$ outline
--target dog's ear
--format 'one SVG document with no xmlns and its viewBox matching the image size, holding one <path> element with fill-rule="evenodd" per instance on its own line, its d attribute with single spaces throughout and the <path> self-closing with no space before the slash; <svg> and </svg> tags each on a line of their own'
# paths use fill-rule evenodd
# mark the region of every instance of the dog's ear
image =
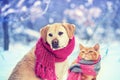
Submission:
<svg viewBox="0 0 120 80">
<path fill-rule="evenodd" d="M 64 23 L 62 25 L 66 30 L 69 38 L 72 39 L 75 31 L 75 25 L 74 24 Z"/>
<path fill-rule="evenodd" d="M 49 25 L 46 26 L 41 29 L 40 28 L 40 33 L 42 38 L 44 42 L 46 42 L 47 34 L 48 28 L 49 30 Z"/>
</svg>

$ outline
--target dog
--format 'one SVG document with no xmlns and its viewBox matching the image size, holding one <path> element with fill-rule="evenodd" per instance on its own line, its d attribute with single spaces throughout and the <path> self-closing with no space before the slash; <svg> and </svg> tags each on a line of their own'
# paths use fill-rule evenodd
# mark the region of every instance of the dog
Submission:
<svg viewBox="0 0 120 80">
<path fill-rule="evenodd" d="M 65 74 L 66 74 L 69 67 L 68 61 L 68 57 L 72 52 L 74 48 L 74 38 L 75 26 L 74 24 L 66 23 L 53 23 L 55 24 L 51 24 L 47 25 L 40 30 L 41 37 L 37 43 L 23 58 L 16 66 L 13 70 L 13 71 L 10 76 L 8 80 L 63 80 Z M 46 48 L 47 46 L 47 50 L 43 50 Z M 72 51 L 66 50 L 69 49 Z M 42 47 L 42 48 L 39 47 L 43 46 Z M 56 52 L 55 53 L 55 54 L 52 53 Z M 53 77 L 53 78 L 50 77 L 54 76 Z M 72 46 L 72 49 L 70 49 L 71 48 Z M 48 56 L 43 56 L 46 55 Z M 70 48 L 69 47 L 70 45 Z M 44 51 L 41 51 L 42 50 Z M 46 52 L 48 53 L 45 53 Z M 69 54 L 66 54 L 67 53 Z M 42 58 L 43 57 L 45 58 Z M 49 64 L 51 65 L 48 65 Z"/>
</svg>

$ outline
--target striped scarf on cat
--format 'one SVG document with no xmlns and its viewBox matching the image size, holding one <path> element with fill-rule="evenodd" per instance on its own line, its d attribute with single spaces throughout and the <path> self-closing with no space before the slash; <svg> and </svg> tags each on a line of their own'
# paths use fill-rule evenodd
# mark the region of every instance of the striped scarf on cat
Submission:
<svg viewBox="0 0 120 80">
<path fill-rule="evenodd" d="M 69 72 L 82 73 L 89 75 L 96 76 L 100 69 L 100 63 L 101 57 L 99 56 L 100 57 L 96 60 L 85 60 L 80 57 L 78 57 L 76 63 L 71 66 L 69 70 Z"/>
</svg>

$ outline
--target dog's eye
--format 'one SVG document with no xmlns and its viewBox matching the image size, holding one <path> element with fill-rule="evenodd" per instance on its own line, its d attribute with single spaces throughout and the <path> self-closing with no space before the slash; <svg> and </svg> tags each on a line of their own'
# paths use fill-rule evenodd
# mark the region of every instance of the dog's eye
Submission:
<svg viewBox="0 0 120 80">
<path fill-rule="evenodd" d="M 53 36 L 51 33 L 47 34 L 51 37 Z"/>
<path fill-rule="evenodd" d="M 63 33 L 64 32 L 60 32 L 57 34 L 61 36 Z"/>
</svg>

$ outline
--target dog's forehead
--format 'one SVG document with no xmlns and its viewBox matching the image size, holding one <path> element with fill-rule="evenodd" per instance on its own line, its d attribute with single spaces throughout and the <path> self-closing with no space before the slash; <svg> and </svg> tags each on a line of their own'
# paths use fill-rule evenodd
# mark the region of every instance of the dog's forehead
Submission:
<svg viewBox="0 0 120 80">
<path fill-rule="evenodd" d="M 50 24 L 49 31 L 56 31 L 63 30 L 64 32 L 65 29 L 62 24 L 52 24 L 51 26 Z"/>
</svg>

